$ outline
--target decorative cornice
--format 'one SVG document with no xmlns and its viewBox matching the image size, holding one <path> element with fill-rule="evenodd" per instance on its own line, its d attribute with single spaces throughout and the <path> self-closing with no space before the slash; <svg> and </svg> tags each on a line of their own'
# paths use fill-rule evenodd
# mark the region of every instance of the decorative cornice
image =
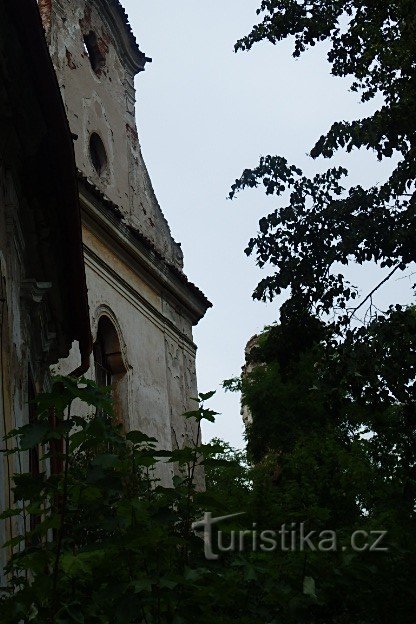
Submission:
<svg viewBox="0 0 416 624">
<path fill-rule="evenodd" d="M 117 289 L 127 299 L 134 304 L 137 309 L 148 318 L 163 331 L 170 334 L 175 339 L 181 341 L 183 345 L 188 347 L 189 352 L 193 357 L 198 349 L 195 343 L 169 319 L 158 310 L 144 297 L 133 287 L 128 283 L 100 257 L 85 245 L 84 250 L 86 264 L 100 274 L 112 287 Z"/>
<path fill-rule="evenodd" d="M 152 62 L 152 59 L 147 57 L 140 49 L 132 29 L 126 12 L 119 0 L 95 0 L 97 5 L 110 23 L 114 32 L 119 33 L 120 37 L 116 42 L 121 44 L 124 52 L 124 56 L 128 62 L 134 74 L 144 71 L 146 62 Z"/>
<path fill-rule="evenodd" d="M 111 224 L 112 235 L 121 243 L 129 243 L 129 252 L 135 251 L 135 255 L 146 260 L 147 268 L 150 272 L 156 275 L 159 282 L 165 289 L 173 291 L 174 295 L 178 297 L 182 304 L 189 309 L 197 322 L 203 317 L 212 304 L 197 286 L 190 281 L 182 271 L 170 263 L 166 261 L 151 241 L 138 230 L 125 223 L 123 215 L 119 207 L 110 200 L 82 174 L 78 172 L 80 183 L 80 192 L 81 202 L 85 209 L 94 207 L 96 216 L 100 214 L 102 226 Z M 83 195 L 84 189 L 88 193 Z"/>
</svg>

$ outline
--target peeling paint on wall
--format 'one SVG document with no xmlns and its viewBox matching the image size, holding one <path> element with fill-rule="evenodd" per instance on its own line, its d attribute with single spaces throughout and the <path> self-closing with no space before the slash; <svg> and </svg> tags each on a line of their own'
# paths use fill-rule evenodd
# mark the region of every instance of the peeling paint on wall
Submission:
<svg viewBox="0 0 416 624">
<path fill-rule="evenodd" d="M 114 388 L 119 405 L 123 404 L 125 429 L 138 428 L 157 439 L 162 448 L 169 449 L 195 440 L 197 429 L 194 422 L 183 418 L 183 413 L 193 408 L 191 398 L 197 396 L 196 348 L 193 342 L 193 326 L 196 322 L 191 303 L 192 297 L 197 297 L 204 312 L 209 304 L 183 274 L 183 254 L 180 246 L 173 239 L 167 222 L 157 201 L 141 151 L 135 116 L 135 98 L 134 76 L 139 69 L 132 64 L 131 47 L 136 45 L 123 17 L 115 0 L 73 0 L 65 3 L 53 0 L 50 50 L 64 97 L 71 131 L 79 137 L 74 145 L 80 176 L 80 195 L 84 213 L 84 237 L 86 268 L 92 328 L 95 333 L 100 314 L 106 310 L 117 326 L 125 360 L 130 365 L 121 385 Z M 90 151 L 91 133 L 96 133 L 102 141 L 108 166 L 97 172 Z M 158 471 L 163 483 L 169 486 L 173 475 L 172 466 L 160 464 Z M 74 351 L 69 359 L 61 363 L 60 371 L 65 374 L 73 368 Z M 187 301 L 175 294 L 178 288 L 187 295 Z M 141 250 L 137 257 L 130 247 L 131 243 Z M 89 376 L 94 377 L 94 367 L 90 367 Z"/>
<path fill-rule="evenodd" d="M 52 0 L 38 0 L 38 4 L 41 17 L 44 28 L 47 34 L 49 33 L 51 25 L 52 4 Z"/>
</svg>

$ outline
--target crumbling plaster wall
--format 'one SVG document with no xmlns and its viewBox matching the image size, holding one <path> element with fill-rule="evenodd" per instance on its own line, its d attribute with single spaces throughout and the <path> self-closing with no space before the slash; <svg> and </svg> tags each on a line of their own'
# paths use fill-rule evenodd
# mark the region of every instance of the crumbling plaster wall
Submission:
<svg viewBox="0 0 416 624">
<path fill-rule="evenodd" d="M 20 171 L 13 166 L 12 150 L 5 144 L 4 161 L 0 155 L 0 438 L 1 448 L 10 449 L 16 442 L 2 440 L 6 433 L 29 423 L 29 377 L 36 393 L 48 390 L 50 381 L 49 365 L 56 352 L 56 338 L 51 321 L 51 303 L 47 294 L 55 285 L 38 281 L 33 273 L 33 257 L 30 252 L 39 239 L 33 240 L 34 233 L 27 220 L 29 208 L 34 209 L 30 197 L 25 196 L 20 185 Z M 0 454 L 0 512 L 13 504 L 11 488 L 13 475 L 29 471 L 29 453 L 7 456 Z M 0 539 L 3 544 L 9 537 L 23 533 L 23 518 L 18 516 L 0 524 Z M 0 548 L 0 575 L 3 568 L 6 553 Z"/>
<path fill-rule="evenodd" d="M 163 295 L 149 288 L 143 277 L 121 262 L 99 237 L 84 227 L 86 274 L 89 297 L 93 338 L 96 339 L 99 319 L 103 315 L 108 316 L 116 328 L 119 337 L 124 364 L 127 371 L 123 386 L 124 425 L 126 429 L 138 429 L 157 439 L 159 448 L 170 450 L 195 440 L 197 431 L 195 423 L 183 418 L 183 413 L 196 407 L 190 397 L 197 397 L 197 388 L 195 364 L 196 348 L 192 339 L 192 321 L 166 300 Z M 159 464 L 157 474 L 165 486 L 171 485 L 173 473 L 172 464 Z M 59 372 L 66 374 L 76 366 L 78 354 L 74 345 L 70 358 L 60 363 Z M 95 378 L 93 360 L 87 376 Z"/>
<path fill-rule="evenodd" d="M 120 208 L 128 224 L 136 228 L 152 242 L 165 259 L 179 268 L 183 268 L 183 257 L 180 245 L 173 240 L 169 227 L 157 201 L 142 155 L 136 125 L 134 75 L 136 71 L 123 53 L 120 34 L 113 32 L 108 13 L 103 8 L 103 3 L 92 0 L 42 0 L 40 8 L 50 45 L 50 49 L 66 107 L 71 130 L 78 137 L 75 143 L 77 165 L 86 177 Z M 95 169 L 90 154 L 90 135 L 95 132 L 102 138 L 107 154 L 108 164 L 100 176 Z M 100 53 L 105 60 L 105 65 L 98 72 L 94 71 L 84 44 L 84 37 L 91 33 L 95 33 Z"/>
<path fill-rule="evenodd" d="M 6 428 L 14 428 L 27 422 L 28 409 L 26 392 L 28 364 L 32 364 L 35 376 L 40 374 L 40 362 L 31 360 L 31 338 L 31 330 L 27 307 L 23 295 L 26 276 L 25 272 L 24 257 L 25 242 L 23 236 L 19 219 L 19 203 L 11 175 L 0 165 L 0 255 L 3 303 L 2 308 L 3 312 L 1 320 L 2 330 L 3 362 L 2 370 L 6 409 L 0 424 L 4 429 L 4 418 L 6 422 Z M 43 373 L 48 369 L 44 364 Z"/>
<path fill-rule="evenodd" d="M 124 50 L 127 24 L 119 22 L 120 31 L 115 30 L 113 19 L 114 0 L 42 0 L 41 11 L 72 132 L 78 136 L 74 143 L 78 167 L 85 177 L 120 209 L 123 219 L 151 241 L 166 261 L 182 270 L 183 258 L 180 246 L 174 242 L 167 223 L 157 202 L 141 152 L 135 120 L 135 96 L 134 78 L 138 67 L 134 67 Z M 119 333 L 126 373 L 122 388 L 116 387 L 115 392 L 123 398 L 125 428 L 138 428 L 157 439 L 160 447 L 168 450 L 196 439 L 196 424 L 183 418 L 183 413 L 196 407 L 189 398 L 197 396 L 195 361 L 196 351 L 192 335 L 193 321 L 184 308 L 167 297 L 161 284 L 149 282 L 146 275 L 137 267 L 133 270 L 123 253 L 104 237 L 88 219 L 83 231 L 92 332 L 95 341 L 100 315 L 108 315 Z M 93 165 L 89 147 L 91 133 L 97 133 L 103 141 L 108 156 L 108 165 L 99 176 Z M 106 63 L 96 72 L 84 47 L 84 37 L 94 32 L 100 56 Z M 157 472 L 165 485 L 171 485 L 172 466 L 160 464 Z M 66 374 L 77 366 L 74 348 L 71 357 L 60 365 L 59 371 Z M 95 378 L 94 365 L 92 361 L 88 376 Z M 117 224 L 112 234 L 117 238 Z"/>
<path fill-rule="evenodd" d="M 25 279 L 24 251 L 25 244 L 19 219 L 19 203 L 12 176 L 0 162 L 0 330 L 1 334 L 0 347 L 0 445 L 9 449 L 11 442 L 3 442 L 4 435 L 14 429 L 27 423 L 29 416 L 27 389 L 28 385 L 28 370 L 30 365 L 35 375 L 46 374 L 47 368 L 40 369 L 40 354 L 31 353 L 31 327 L 26 304 L 22 296 Z M 1 453 L 0 462 L 0 512 L 12 504 L 10 477 L 21 469 L 27 469 L 27 457 L 22 456 L 20 466 L 15 455 L 8 457 Z M 19 533 L 18 520 L 15 518 L 9 522 L 0 522 L 0 540 L 3 544 L 10 537 L 10 524 L 14 536 Z M 3 568 L 6 553 L 0 549 L 0 575 Z"/>
</svg>

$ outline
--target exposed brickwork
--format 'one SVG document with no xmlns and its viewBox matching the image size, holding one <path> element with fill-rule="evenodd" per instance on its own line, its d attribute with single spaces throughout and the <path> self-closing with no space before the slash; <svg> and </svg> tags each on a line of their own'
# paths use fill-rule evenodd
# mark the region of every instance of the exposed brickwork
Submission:
<svg viewBox="0 0 416 624">
<path fill-rule="evenodd" d="M 52 0 L 38 0 L 38 4 L 41 17 L 44 28 L 47 33 L 49 33 L 51 26 L 52 4 Z"/>
</svg>

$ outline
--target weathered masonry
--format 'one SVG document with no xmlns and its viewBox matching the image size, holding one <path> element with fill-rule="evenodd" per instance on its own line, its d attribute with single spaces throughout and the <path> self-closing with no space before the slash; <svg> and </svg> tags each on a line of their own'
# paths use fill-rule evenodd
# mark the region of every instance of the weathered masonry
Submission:
<svg viewBox="0 0 416 624">
<path fill-rule="evenodd" d="M 183 272 L 183 255 L 180 245 L 173 240 L 168 224 L 157 201 L 141 152 L 135 120 L 135 94 L 134 79 L 150 60 L 140 50 L 128 23 L 126 15 L 118 0 L 39 0 L 39 6 L 75 144 L 83 225 L 83 237 L 92 331 L 94 340 L 94 363 L 88 374 L 113 387 L 118 415 L 126 428 L 139 428 L 158 439 L 161 446 L 168 449 L 180 446 L 195 433 L 181 415 L 191 407 L 190 397 L 196 396 L 197 387 L 195 367 L 196 349 L 193 340 L 193 328 L 202 318 L 211 304 L 196 286 L 190 283 Z M 72 357 L 61 366 L 64 373 L 75 366 Z M 171 469 L 165 466 L 162 476 L 165 483 L 170 483 Z"/>
<path fill-rule="evenodd" d="M 50 384 L 50 367 L 69 354 L 73 342 L 73 373 L 87 365 L 92 348 L 81 234 L 81 224 L 73 141 L 35 0 L 1 0 L 0 5 L 0 448 L 7 451 L 12 443 L 3 439 L 5 435 L 35 419 L 34 407 L 30 402 L 38 392 L 48 389 Z M 0 454 L 0 513 L 13 505 L 12 477 L 21 471 L 40 471 L 39 452 L 33 448 L 29 453 L 22 453 L 20 463 L 16 455 Z M 22 517 L 15 517 L 0 523 L 0 544 L 22 532 Z M 0 579 L 7 553 L 0 548 Z"/>
</svg>

